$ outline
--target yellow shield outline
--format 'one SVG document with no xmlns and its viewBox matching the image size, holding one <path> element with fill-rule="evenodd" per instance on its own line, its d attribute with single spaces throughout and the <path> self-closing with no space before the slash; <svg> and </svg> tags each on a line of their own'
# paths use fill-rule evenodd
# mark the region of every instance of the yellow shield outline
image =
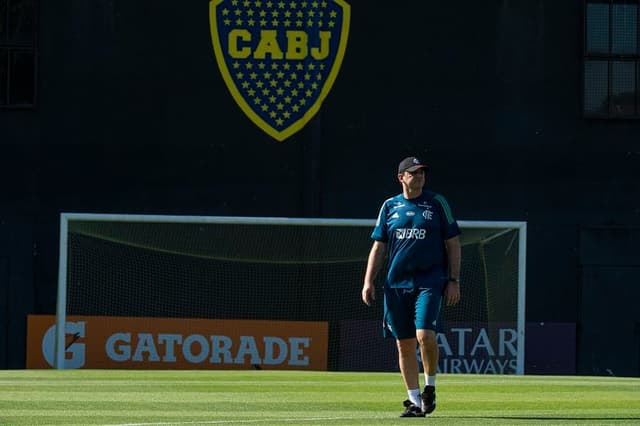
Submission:
<svg viewBox="0 0 640 426">
<path fill-rule="evenodd" d="M 230 73 L 224 58 L 224 52 L 220 43 L 216 13 L 217 6 L 227 0 L 210 0 L 209 14 L 211 37 L 218 67 L 227 86 L 233 98 L 250 120 L 266 133 L 278 141 L 281 142 L 305 127 L 320 109 L 324 100 L 331 90 L 341 68 L 347 44 L 350 25 L 350 5 L 343 0 L 329 0 L 342 7 L 343 17 L 339 44 L 334 63 L 316 101 L 312 104 L 302 117 L 283 130 L 279 131 L 257 114 L 242 95 Z"/>
</svg>

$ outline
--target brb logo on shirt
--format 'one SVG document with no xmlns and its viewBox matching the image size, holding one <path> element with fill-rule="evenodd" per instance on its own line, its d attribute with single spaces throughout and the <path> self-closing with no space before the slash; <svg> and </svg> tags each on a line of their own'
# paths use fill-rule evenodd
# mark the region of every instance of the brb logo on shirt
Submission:
<svg viewBox="0 0 640 426">
<path fill-rule="evenodd" d="M 396 239 L 400 240 L 405 239 L 415 239 L 422 240 L 426 238 L 426 229 L 406 228 L 400 228 L 395 230 L 395 235 Z"/>
</svg>

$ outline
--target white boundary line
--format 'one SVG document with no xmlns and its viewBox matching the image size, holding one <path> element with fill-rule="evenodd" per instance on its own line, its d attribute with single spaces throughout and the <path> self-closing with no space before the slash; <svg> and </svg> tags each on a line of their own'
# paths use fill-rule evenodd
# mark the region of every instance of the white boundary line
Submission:
<svg viewBox="0 0 640 426">
<path fill-rule="evenodd" d="M 160 426 L 183 425 L 201 425 L 224 424 L 245 424 L 256 423 L 279 422 L 308 422 L 331 421 L 346 420 L 361 419 L 361 417 L 313 417 L 311 418 L 288 418 L 286 419 L 274 418 L 244 420 L 224 420 L 202 421 L 172 422 L 142 423 L 104 424 L 100 426 Z"/>
</svg>

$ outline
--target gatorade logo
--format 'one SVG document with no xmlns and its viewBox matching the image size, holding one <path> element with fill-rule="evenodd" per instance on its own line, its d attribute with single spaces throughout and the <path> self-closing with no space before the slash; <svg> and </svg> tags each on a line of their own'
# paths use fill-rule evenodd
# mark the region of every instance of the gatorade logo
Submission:
<svg viewBox="0 0 640 426">
<path fill-rule="evenodd" d="M 64 354 L 62 362 L 56 362 L 56 318 L 51 315 L 28 315 L 27 368 L 51 368 L 61 364 L 64 369 L 92 368 L 96 369 L 119 368 L 150 369 L 244 369 L 258 366 L 279 369 L 327 370 L 328 322 L 290 321 L 226 320 L 125 317 L 69 316 L 65 325 L 65 348 L 57 348 Z"/>
<path fill-rule="evenodd" d="M 85 332 L 85 321 L 79 321 L 77 322 L 66 322 L 65 327 L 65 352 L 64 369 L 73 369 L 82 368 L 85 364 L 85 344 L 77 341 L 86 337 Z M 55 342 L 57 326 L 53 325 L 47 331 L 43 337 L 42 342 L 42 353 L 47 363 L 54 368 L 55 360 Z"/>
</svg>

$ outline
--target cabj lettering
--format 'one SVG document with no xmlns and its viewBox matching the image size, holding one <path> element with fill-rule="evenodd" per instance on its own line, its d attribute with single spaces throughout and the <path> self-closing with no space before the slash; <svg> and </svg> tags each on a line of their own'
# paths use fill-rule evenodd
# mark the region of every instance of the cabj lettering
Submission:
<svg viewBox="0 0 640 426">
<path fill-rule="evenodd" d="M 243 29 L 235 29 L 230 31 L 228 38 L 228 55 L 235 59 L 245 59 L 251 56 L 255 59 L 264 59 L 269 55 L 272 60 L 280 59 L 295 60 L 303 60 L 308 57 L 310 51 L 311 57 L 316 60 L 322 60 L 327 58 L 330 53 L 329 41 L 331 37 L 331 33 L 327 31 L 319 31 L 320 46 L 310 48 L 308 40 L 309 36 L 306 32 L 293 30 L 286 31 L 287 49 L 283 52 L 277 38 L 279 33 L 275 30 L 260 30 L 260 38 L 255 46 L 252 46 L 252 35 L 250 31 Z"/>
</svg>

